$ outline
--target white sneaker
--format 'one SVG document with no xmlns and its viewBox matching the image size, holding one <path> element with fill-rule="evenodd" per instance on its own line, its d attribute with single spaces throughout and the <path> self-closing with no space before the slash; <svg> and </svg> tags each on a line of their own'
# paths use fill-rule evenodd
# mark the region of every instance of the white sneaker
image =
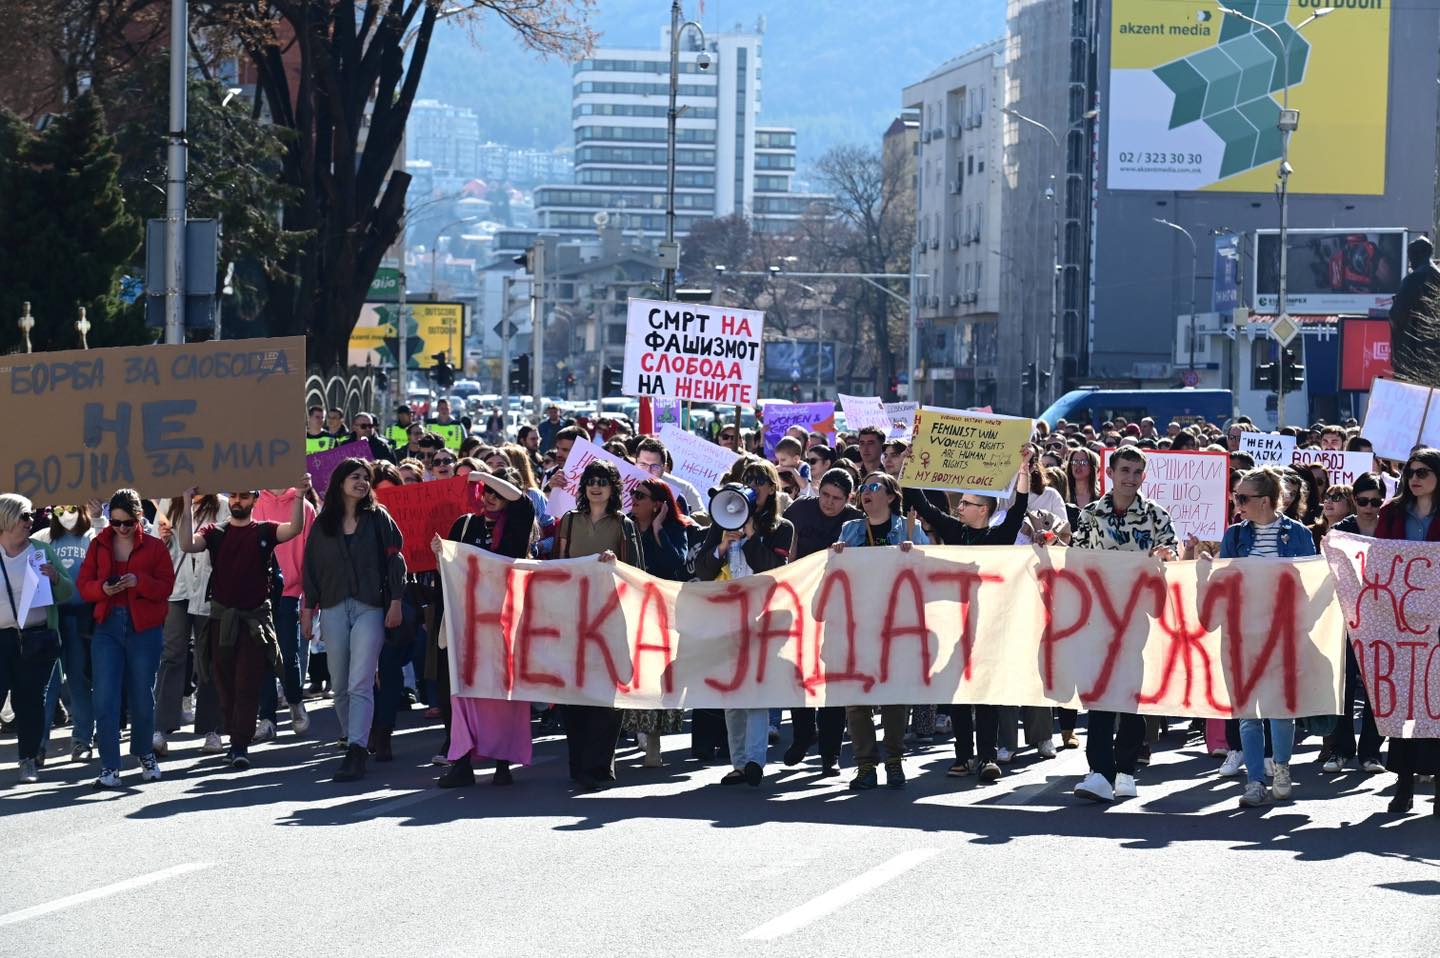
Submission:
<svg viewBox="0 0 1440 958">
<path fill-rule="evenodd" d="M 1273 797 L 1277 800 L 1289 800 L 1292 790 L 1292 782 L 1290 768 L 1288 764 L 1277 763 L 1275 767 L 1272 788 Z"/>
<path fill-rule="evenodd" d="M 182 725 L 188 725 L 193 723 L 195 719 L 195 705 L 193 696 L 185 696 L 182 700 L 181 713 Z"/>
<path fill-rule="evenodd" d="M 95 789 L 117 789 L 123 786 L 117 769 L 103 769 L 94 783 Z"/>
<path fill-rule="evenodd" d="M 222 754 L 225 750 L 221 737 L 218 733 L 212 732 L 206 735 L 205 740 L 200 749 L 201 754 Z"/>
<path fill-rule="evenodd" d="M 1077 786 L 1074 791 L 1077 796 L 1100 802 L 1112 802 L 1115 797 L 1115 789 L 1104 776 L 1097 772 L 1092 771 Z"/>
<path fill-rule="evenodd" d="M 1272 758 L 1267 757 L 1264 761 L 1264 773 L 1266 778 L 1273 778 L 1275 774 L 1276 764 Z"/>
<path fill-rule="evenodd" d="M 1269 793 L 1263 782 L 1248 782 L 1240 800 L 1241 807 L 1261 807 L 1269 802 Z"/>
<path fill-rule="evenodd" d="M 257 722 L 254 733 L 251 742 L 258 743 L 275 739 L 276 731 L 273 721 L 266 719 L 262 719 Z"/>
<path fill-rule="evenodd" d="M 291 716 L 292 730 L 296 735 L 302 735 L 309 731 L 310 720 L 305 708 L 303 701 L 290 704 L 289 708 Z"/>
<path fill-rule="evenodd" d="M 1346 759 L 1342 757 L 1333 755 L 1322 765 L 1322 770 L 1327 773 L 1338 773 L 1343 772 L 1347 763 Z"/>
<path fill-rule="evenodd" d="M 24 758 L 19 760 L 18 775 L 18 781 L 23 784 L 38 782 L 38 768 L 36 760 L 32 758 Z"/>
<path fill-rule="evenodd" d="M 155 754 L 160 755 L 164 755 L 168 754 L 168 743 L 163 733 L 156 731 L 152 737 L 152 749 Z"/>
<path fill-rule="evenodd" d="M 1361 764 L 1362 770 L 1367 774 L 1380 774 L 1386 771 L 1385 766 L 1378 759 L 1365 759 Z"/>
<path fill-rule="evenodd" d="M 161 770 L 155 757 L 152 753 L 151 755 L 143 756 L 139 759 L 142 772 L 141 778 L 143 782 L 159 781 L 161 778 Z"/>
<path fill-rule="evenodd" d="M 1004 747 L 998 747 L 996 757 L 998 762 L 1002 764 L 1008 764 L 1013 761 L 1014 755 L 1013 751 Z"/>
<path fill-rule="evenodd" d="M 1133 798 L 1138 797 L 1138 793 L 1134 776 L 1124 773 L 1117 773 L 1116 780 L 1113 793 L 1116 798 Z"/>
<path fill-rule="evenodd" d="M 1053 741 L 1048 739 L 1039 743 L 1037 750 L 1040 756 L 1045 759 L 1051 759 L 1055 758 L 1057 753 Z"/>
<path fill-rule="evenodd" d="M 1219 770 L 1219 775 L 1223 777 L 1232 777 L 1240 774 L 1243 768 L 1243 753 L 1239 751 L 1229 751 Z"/>
</svg>

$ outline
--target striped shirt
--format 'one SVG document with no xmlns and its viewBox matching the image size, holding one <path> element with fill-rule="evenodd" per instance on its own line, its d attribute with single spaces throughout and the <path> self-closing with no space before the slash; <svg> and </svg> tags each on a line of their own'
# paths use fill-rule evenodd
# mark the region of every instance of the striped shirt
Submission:
<svg viewBox="0 0 1440 958">
<path fill-rule="evenodd" d="M 1253 524 L 1254 539 L 1249 556 L 1260 557 L 1276 557 L 1280 556 L 1279 545 L 1279 535 L 1280 523 L 1278 518 L 1267 525 Z"/>
</svg>

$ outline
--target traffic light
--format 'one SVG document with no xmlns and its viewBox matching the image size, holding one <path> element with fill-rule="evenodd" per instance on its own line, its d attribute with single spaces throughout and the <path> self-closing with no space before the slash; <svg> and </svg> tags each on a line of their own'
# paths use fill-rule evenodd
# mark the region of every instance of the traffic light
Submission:
<svg viewBox="0 0 1440 958">
<path fill-rule="evenodd" d="M 529 354 L 522 354 L 514 359 L 509 374 L 509 387 L 512 394 L 521 395 L 528 394 L 531 386 L 531 358 Z"/>
<path fill-rule="evenodd" d="M 1263 363 L 1255 367 L 1254 374 L 1254 388 L 1259 391 L 1275 391 L 1279 388 L 1276 363 Z"/>
<path fill-rule="evenodd" d="M 1040 388 L 1043 393 L 1048 389 L 1052 375 L 1051 370 L 1048 368 L 1038 370 Z"/>
<path fill-rule="evenodd" d="M 455 380 L 454 368 L 449 364 L 443 352 L 437 352 L 430 357 L 436 361 L 430 371 L 432 377 L 437 386 L 443 390 L 451 388 Z"/>
<path fill-rule="evenodd" d="M 1298 358 L 1293 349 L 1284 349 L 1285 359 L 1283 370 L 1283 385 L 1286 392 L 1300 391 L 1304 388 L 1305 380 L 1305 366 L 1298 362 Z"/>
<path fill-rule="evenodd" d="M 605 396 L 620 395 L 622 390 L 622 371 L 607 365 L 602 368 L 602 391 Z"/>
<path fill-rule="evenodd" d="M 388 373 L 383 369 L 376 368 L 374 372 L 372 381 L 375 392 L 382 394 L 388 393 Z"/>
<path fill-rule="evenodd" d="M 1022 371 L 1022 391 L 1026 393 L 1032 392 L 1035 387 L 1037 371 L 1037 364 L 1032 361 L 1026 365 Z"/>
</svg>

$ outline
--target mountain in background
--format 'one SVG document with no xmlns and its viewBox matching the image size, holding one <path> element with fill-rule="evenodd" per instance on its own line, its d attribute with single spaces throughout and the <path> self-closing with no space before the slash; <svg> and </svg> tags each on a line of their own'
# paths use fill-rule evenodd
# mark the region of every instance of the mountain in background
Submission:
<svg viewBox="0 0 1440 958">
<path fill-rule="evenodd" d="M 696 0 L 687 0 L 685 12 L 708 32 L 753 31 L 759 18 L 764 17 L 761 122 L 797 128 L 801 165 L 833 146 L 846 143 L 876 143 L 900 108 L 900 90 L 964 51 L 1004 34 L 1005 0 L 708 0 L 701 16 Z M 574 145 L 570 113 L 571 65 L 555 59 L 543 61 L 512 38 L 495 17 L 489 17 L 474 40 L 464 28 L 440 22 L 421 81 L 420 96 L 474 109 L 480 117 L 483 137 L 509 146 L 549 149 Z M 597 46 L 658 48 L 662 29 L 668 24 L 670 4 L 664 0 L 598 0 L 592 22 L 601 35 Z"/>
</svg>

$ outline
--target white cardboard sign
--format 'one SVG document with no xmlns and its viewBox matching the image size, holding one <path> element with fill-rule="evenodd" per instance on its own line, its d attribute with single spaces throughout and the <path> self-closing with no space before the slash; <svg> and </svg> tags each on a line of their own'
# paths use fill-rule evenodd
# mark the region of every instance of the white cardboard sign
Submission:
<svg viewBox="0 0 1440 958">
<path fill-rule="evenodd" d="M 1296 437 L 1275 433 L 1245 432 L 1240 436 L 1239 452 L 1250 455 L 1256 466 L 1269 465 L 1289 465 L 1296 449 Z"/>
<path fill-rule="evenodd" d="M 659 438 L 670 454 L 673 464 L 671 473 L 695 486 L 703 495 L 719 484 L 720 479 L 730 468 L 738 457 L 737 453 L 669 424 L 661 428 Z"/>
<path fill-rule="evenodd" d="M 764 312 L 696 304 L 634 299 L 629 300 L 622 391 L 625 395 L 708 401 L 729 404 L 752 404 L 757 400 L 764 321 Z"/>
<path fill-rule="evenodd" d="M 566 481 L 564 487 L 550 490 L 547 499 L 549 515 L 558 517 L 575 508 L 581 492 L 579 480 L 586 466 L 592 461 L 599 459 L 615 465 L 620 474 L 622 486 L 622 508 L 627 512 L 631 509 L 630 492 L 638 483 L 653 477 L 648 473 L 617 457 L 591 441 L 582 438 L 575 441 L 562 468 Z"/>
</svg>

